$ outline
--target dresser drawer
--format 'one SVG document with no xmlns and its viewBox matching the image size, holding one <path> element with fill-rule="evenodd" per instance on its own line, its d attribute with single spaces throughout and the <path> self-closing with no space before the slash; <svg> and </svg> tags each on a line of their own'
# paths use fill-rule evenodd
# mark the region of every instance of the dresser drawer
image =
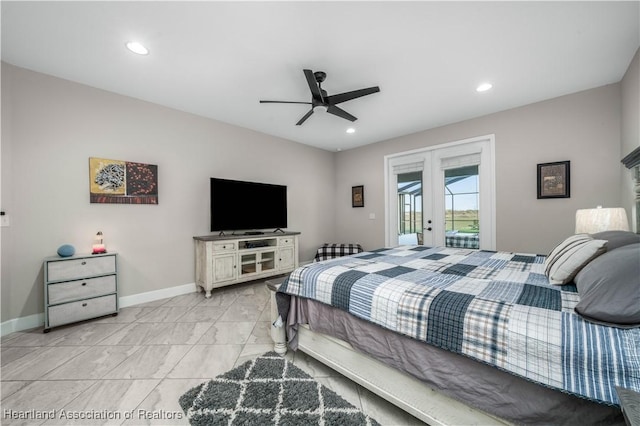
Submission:
<svg viewBox="0 0 640 426">
<path fill-rule="evenodd" d="M 103 256 L 91 258 L 82 258 L 47 262 L 47 279 L 49 282 L 54 281 L 59 281 L 73 279 L 78 279 L 84 277 L 111 274 L 116 272 L 116 255 L 110 256 Z"/>
<path fill-rule="evenodd" d="M 116 275 L 110 275 L 101 277 L 51 284 L 47 286 L 49 304 L 56 304 L 81 299 L 89 298 L 108 294 L 116 292 Z"/>
<path fill-rule="evenodd" d="M 280 246 L 293 246 L 294 244 L 294 238 L 292 237 L 280 237 L 278 240 L 279 247 Z"/>
<path fill-rule="evenodd" d="M 236 249 L 236 243 L 235 241 L 232 241 L 228 242 L 214 242 L 212 245 L 214 254 L 215 253 L 221 253 L 235 251 Z"/>
<path fill-rule="evenodd" d="M 54 327 L 60 325 L 97 317 L 117 312 L 117 307 L 116 294 L 105 296 L 80 301 L 67 303 L 48 307 L 48 327 Z"/>
</svg>

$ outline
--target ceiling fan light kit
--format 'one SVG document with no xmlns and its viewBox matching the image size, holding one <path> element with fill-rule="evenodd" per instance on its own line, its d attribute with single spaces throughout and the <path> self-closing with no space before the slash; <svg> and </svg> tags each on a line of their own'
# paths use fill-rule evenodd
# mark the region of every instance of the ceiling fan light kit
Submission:
<svg viewBox="0 0 640 426">
<path fill-rule="evenodd" d="M 322 89 L 321 85 L 326 78 L 326 73 L 322 71 L 314 71 L 305 68 L 303 71 L 311 92 L 311 102 L 285 101 L 260 100 L 260 103 L 271 103 L 302 104 L 311 105 L 311 108 L 295 125 L 301 125 L 313 114 L 316 107 L 321 107 L 325 108 L 327 112 L 352 122 L 358 119 L 336 105 L 337 104 L 381 91 L 378 86 L 332 95 L 328 95 L 326 90 Z"/>
</svg>

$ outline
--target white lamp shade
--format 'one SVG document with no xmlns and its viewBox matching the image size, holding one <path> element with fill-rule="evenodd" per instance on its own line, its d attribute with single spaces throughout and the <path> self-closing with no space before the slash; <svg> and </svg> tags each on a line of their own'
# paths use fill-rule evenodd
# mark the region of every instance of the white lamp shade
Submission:
<svg viewBox="0 0 640 426">
<path fill-rule="evenodd" d="M 603 208 L 599 207 L 594 209 L 579 209 L 576 213 L 576 225 L 575 234 L 586 233 L 590 234 L 605 231 L 616 230 L 629 231 L 629 225 L 625 209 L 623 208 Z"/>
</svg>

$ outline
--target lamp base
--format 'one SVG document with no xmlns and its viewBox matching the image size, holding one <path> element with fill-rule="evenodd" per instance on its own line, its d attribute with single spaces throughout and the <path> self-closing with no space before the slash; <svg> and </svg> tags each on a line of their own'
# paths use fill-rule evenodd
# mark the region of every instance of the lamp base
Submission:
<svg viewBox="0 0 640 426">
<path fill-rule="evenodd" d="M 92 250 L 92 255 L 98 254 L 102 254 L 107 253 L 106 249 L 104 245 L 100 244 L 101 245 L 94 245 L 93 249 Z"/>
</svg>

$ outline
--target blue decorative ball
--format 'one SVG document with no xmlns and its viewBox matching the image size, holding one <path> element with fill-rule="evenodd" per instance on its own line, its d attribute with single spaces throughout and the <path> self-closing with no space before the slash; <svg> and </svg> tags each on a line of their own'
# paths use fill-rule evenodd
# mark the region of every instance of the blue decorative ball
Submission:
<svg viewBox="0 0 640 426">
<path fill-rule="evenodd" d="M 75 249 L 72 245 L 66 244 L 61 246 L 57 249 L 57 254 L 62 257 L 69 257 L 74 255 L 75 253 Z"/>
</svg>

